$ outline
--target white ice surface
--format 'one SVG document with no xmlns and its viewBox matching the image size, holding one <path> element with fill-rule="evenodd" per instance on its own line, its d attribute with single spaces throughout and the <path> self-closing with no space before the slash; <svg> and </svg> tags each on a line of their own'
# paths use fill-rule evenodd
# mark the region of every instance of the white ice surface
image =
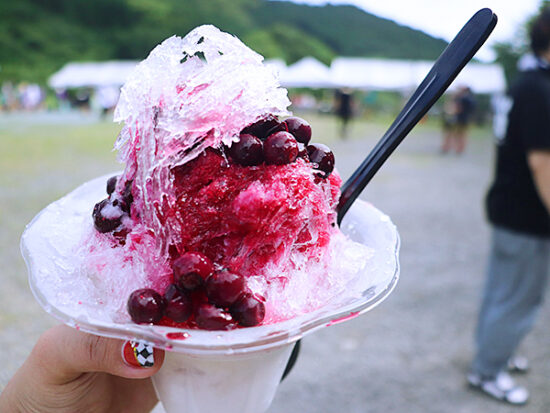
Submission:
<svg viewBox="0 0 550 413">
<path fill-rule="evenodd" d="M 177 219 L 165 226 L 161 211 L 175 207 L 176 199 L 171 171 L 174 167 L 190 161 L 209 147 L 219 148 L 222 142 L 229 147 L 244 127 L 268 116 L 285 116 L 290 114 L 287 109 L 290 104 L 286 90 L 280 87 L 277 75 L 273 68 L 263 64 L 263 57 L 246 46 L 237 38 L 210 25 L 204 25 L 194 29 L 183 38 L 176 36 L 170 37 L 152 50 L 148 57 L 135 68 L 122 88 L 115 112 L 115 121 L 125 123 L 115 144 L 119 160 L 126 166 L 119 181 L 119 192 L 127 182 L 132 182 L 133 200 L 132 209 L 138 211 L 141 223 L 156 234 L 157 243 L 153 247 L 157 256 L 168 258 L 168 245 L 177 245 L 182 230 Z"/>
</svg>

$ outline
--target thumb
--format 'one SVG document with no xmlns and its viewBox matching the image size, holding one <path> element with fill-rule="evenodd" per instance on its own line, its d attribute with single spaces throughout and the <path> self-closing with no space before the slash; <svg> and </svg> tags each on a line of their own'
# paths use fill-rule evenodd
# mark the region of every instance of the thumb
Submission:
<svg viewBox="0 0 550 413">
<path fill-rule="evenodd" d="M 138 379 L 150 377 L 158 371 L 164 359 L 164 351 L 143 345 L 133 348 L 129 343 L 122 340 L 103 337 L 78 331 L 65 325 L 59 325 L 45 332 L 39 339 L 32 352 L 30 358 L 41 366 L 40 371 L 47 375 L 45 379 L 56 384 L 66 383 L 87 372 L 102 372 L 121 377 Z M 146 354 L 148 349 L 152 350 L 150 354 Z"/>
</svg>

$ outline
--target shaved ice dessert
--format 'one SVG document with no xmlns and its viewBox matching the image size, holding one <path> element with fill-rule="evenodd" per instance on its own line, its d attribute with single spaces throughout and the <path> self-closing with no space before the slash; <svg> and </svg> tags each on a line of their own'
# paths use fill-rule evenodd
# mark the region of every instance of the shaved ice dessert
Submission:
<svg viewBox="0 0 550 413">
<path fill-rule="evenodd" d="M 327 146 L 311 142 L 312 130 L 305 120 L 291 116 L 287 109 L 290 103 L 273 70 L 262 63 L 263 58 L 234 37 L 211 26 L 200 26 L 183 38 L 171 37 L 155 48 L 146 60 L 140 63 L 123 86 L 114 121 L 125 122 L 115 145 L 125 169 L 106 181 L 106 198 L 97 200 L 78 255 L 83 257 L 82 271 L 91 282 L 99 299 L 93 304 L 103 306 L 113 321 L 212 330 L 224 330 L 279 322 L 315 310 L 345 289 L 346 283 L 360 272 L 372 254 L 368 248 L 346 238 L 336 224 L 336 208 L 341 180 L 334 166 L 334 156 Z"/>
<path fill-rule="evenodd" d="M 70 326 L 93 334 L 147 343 L 167 350 L 162 368 L 151 378 L 166 413 L 220 411 L 231 413 L 259 413 L 268 410 L 297 339 L 318 329 L 351 319 L 375 307 L 392 292 L 398 279 L 399 235 L 388 217 L 362 200 L 354 203 L 342 223 L 342 233 L 335 220 L 341 182 L 331 150 L 316 142 L 309 123 L 288 113 L 289 101 L 273 70 L 262 63 L 263 59 L 236 38 L 210 26 L 200 26 L 183 38 L 171 37 L 155 48 L 126 80 L 115 113 L 115 120 L 125 123 L 115 145 L 124 170 L 90 180 L 42 210 L 26 228 L 20 244 L 28 267 L 31 290 L 44 309 Z"/>
</svg>

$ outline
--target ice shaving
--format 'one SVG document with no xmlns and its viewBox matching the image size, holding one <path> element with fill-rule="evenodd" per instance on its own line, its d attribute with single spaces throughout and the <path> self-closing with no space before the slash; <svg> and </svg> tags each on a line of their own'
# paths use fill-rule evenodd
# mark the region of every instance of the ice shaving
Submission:
<svg viewBox="0 0 550 413">
<path fill-rule="evenodd" d="M 200 26 L 184 37 L 171 37 L 158 46 L 138 65 L 123 87 L 114 120 L 125 123 L 115 145 L 125 170 L 105 181 L 105 199 L 99 199 L 89 216 L 89 228 L 77 255 L 84 257 L 80 276 L 86 277 L 97 292 L 96 305 L 103 305 L 113 321 L 120 323 L 157 324 L 174 327 L 225 330 L 283 321 L 318 308 L 346 288 L 346 283 L 363 269 L 372 253 L 368 248 L 345 238 L 336 224 L 336 208 L 341 180 L 334 166 L 334 155 L 326 145 L 313 143 L 311 125 L 286 110 L 290 103 L 273 70 L 262 62 L 263 58 L 234 37 L 211 26 Z"/>
</svg>

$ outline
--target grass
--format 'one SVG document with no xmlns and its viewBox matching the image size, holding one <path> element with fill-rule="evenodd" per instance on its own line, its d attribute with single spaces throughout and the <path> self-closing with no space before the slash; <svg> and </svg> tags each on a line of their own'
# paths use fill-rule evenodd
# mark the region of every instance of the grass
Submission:
<svg viewBox="0 0 550 413">
<path fill-rule="evenodd" d="M 3 131 L 0 140 L 3 149 L 0 153 L 0 201 L 4 208 L 0 209 L 0 222 L 4 223 L 6 203 L 17 203 L 20 199 L 33 203 L 28 207 L 34 207 L 39 200 L 51 200 L 64 193 L 76 184 L 97 175 L 117 168 L 114 154 L 111 149 L 119 129 L 118 125 L 107 123 L 99 123 L 94 125 L 18 125 Z"/>
<path fill-rule="evenodd" d="M 27 123 L 18 123 L 0 126 L 0 205 L 0 260 L 5 266 L 0 276 L 7 281 L 26 287 L 26 272 L 19 251 L 19 239 L 27 223 L 44 207 L 88 179 L 120 168 L 111 149 L 120 127 L 114 124 L 103 122 L 91 125 L 62 125 Z"/>
<path fill-rule="evenodd" d="M 114 155 L 110 150 L 120 127 L 114 124 L 104 122 L 91 125 L 19 125 L 3 131 L 1 141 L 5 150 L 0 152 L 0 186 L 16 183 L 22 176 L 39 176 L 56 170 L 77 171 L 83 166 L 97 161 L 101 163 L 114 161 Z"/>
<path fill-rule="evenodd" d="M 0 391 L 7 380 L 26 356 L 40 332 L 53 322 L 32 298 L 27 282 L 27 272 L 19 250 L 19 241 L 26 224 L 44 207 L 88 179 L 120 168 L 111 149 L 120 127 L 114 124 L 105 122 L 67 125 L 46 123 L 39 123 L 30 115 L 22 118 L 0 117 L 0 261 L 3 265 L 0 275 L 0 346 L 8 349 L 6 357 L 0 356 Z"/>
</svg>

